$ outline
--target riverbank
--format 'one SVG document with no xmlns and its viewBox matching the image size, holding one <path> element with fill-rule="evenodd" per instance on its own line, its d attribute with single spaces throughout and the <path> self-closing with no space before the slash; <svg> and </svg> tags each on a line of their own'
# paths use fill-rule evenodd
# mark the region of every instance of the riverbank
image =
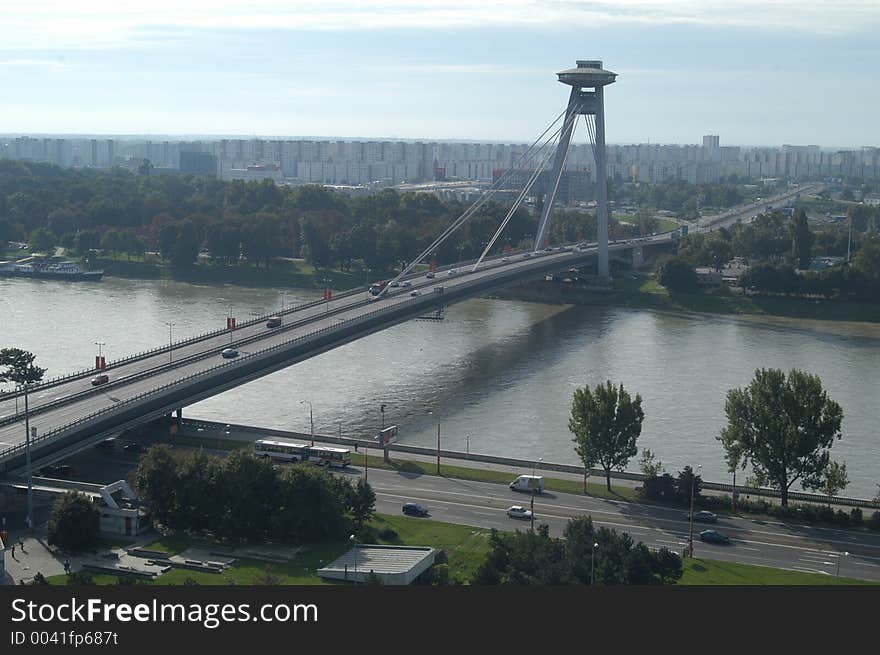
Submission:
<svg viewBox="0 0 880 655">
<path fill-rule="evenodd" d="M 317 269 L 306 262 L 281 260 L 273 263 L 271 268 L 259 268 L 252 266 L 231 266 L 199 264 L 191 267 L 179 268 L 168 265 L 138 261 L 100 259 L 92 262 L 92 268 L 104 269 L 106 276 L 130 279 L 166 279 L 197 284 L 228 284 L 249 287 L 294 287 L 308 289 L 328 287 L 343 290 L 367 284 L 372 280 L 361 271 L 355 272 Z"/>
<path fill-rule="evenodd" d="M 608 306 L 678 312 L 765 317 L 775 317 L 828 321 L 880 323 L 880 303 L 872 303 L 826 299 L 814 299 L 736 294 L 726 287 L 716 290 L 690 294 L 671 293 L 650 276 L 627 274 L 616 280 L 612 289 L 566 286 L 560 283 L 532 282 L 493 293 L 492 297 L 537 302 L 554 302 L 570 304 Z"/>
</svg>

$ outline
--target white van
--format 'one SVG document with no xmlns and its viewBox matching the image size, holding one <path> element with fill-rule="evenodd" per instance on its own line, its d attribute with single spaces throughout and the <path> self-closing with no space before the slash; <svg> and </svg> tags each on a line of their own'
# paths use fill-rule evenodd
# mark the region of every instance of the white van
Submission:
<svg viewBox="0 0 880 655">
<path fill-rule="evenodd" d="M 543 476 L 527 475 L 519 475 L 514 481 L 509 484 L 510 489 L 516 491 L 527 491 L 535 493 L 540 493 L 544 491 L 544 480 Z"/>
</svg>

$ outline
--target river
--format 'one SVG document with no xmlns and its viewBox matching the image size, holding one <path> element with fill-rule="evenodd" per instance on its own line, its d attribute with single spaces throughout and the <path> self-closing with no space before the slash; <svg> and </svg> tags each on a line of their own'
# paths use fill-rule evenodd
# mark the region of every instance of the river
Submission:
<svg viewBox="0 0 880 655">
<path fill-rule="evenodd" d="M 611 380 L 642 396 L 646 416 L 638 448 L 650 448 L 673 475 L 684 466 L 702 464 L 705 480 L 730 480 L 716 436 L 725 423 L 723 407 L 726 391 L 747 384 L 758 367 L 799 368 L 818 374 L 828 392 L 844 409 L 843 438 L 834 445 L 831 457 L 847 462 L 850 484 L 843 495 L 874 497 L 880 477 L 877 418 L 880 401 L 880 326 L 870 324 L 667 313 L 606 307 L 548 305 L 506 300 L 476 299 L 448 308 L 444 321 L 412 321 L 370 336 L 184 409 L 186 416 L 308 432 L 310 401 L 316 432 L 368 437 L 381 428 L 383 403 L 385 425 L 398 424 L 401 442 L 436 447 L 438 420 L 443 448 L 502 455 L 577 464 L 568 424 L 574 388 Z M 16 346 L 37 353 L 36 363 L 49 369 L 46 378 L 92 366 L 99 342 L 107 360 L 169 342 L 169 329 L 174 340 L 224 325 L 229 308 L 239 321 L 270 313 L 281 306 L 282 296 L 277 290 L 108 277 L 96 284 L 0 278 L 0 347 Z M 317 298 L 313 291 L 289 290 L 284 297 L 287 305 Z"/>
</svg>

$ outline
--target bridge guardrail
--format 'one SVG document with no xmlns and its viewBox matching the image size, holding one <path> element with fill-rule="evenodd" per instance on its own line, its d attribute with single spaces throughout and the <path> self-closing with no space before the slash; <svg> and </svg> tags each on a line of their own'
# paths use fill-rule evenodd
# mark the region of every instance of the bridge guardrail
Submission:
<svg viewBox="0 0 880 655">
<path fill-rule="evenodd" d="M 166 345 L 143 351 L 111 361 L 107 366 L 107 370 L 183 346 L 216 337 L 229 332 L 228 329 L 221 328 L 216 330 L 206 332 Z M 73 379 L 88 377 L 95 374 L 96 369 L 89 368 L 56 377 L 29 387 L 29 393 L 51 387 Z M 266 321 L 269 317 L 279 315 L 286 315 L 322 304 L 328 301 L 321 299 L 294 306 L 281 312 L 276 312 L 252 319 L 237 325 L 236 329 L 245 328 Z M 344 298 L 363 291 L 360 287 L 340 292 L 333 299 Z M 24 394 L 16 390 L 0 392 L 0 401 Z"/>
<path fill-rule="evenodd" d="M 206 377 L 222 368 L 238 366 L 244 361 L 251 361 L 251 358 L 263 356 L 283 348 L 290 348 L 293 344 L 315 338 L 316 336 L 361 322 L 368 322 L 380 313 L 387 313 L 388 303 L 384 308 L 379 308 L 357 317 L 343 320 L 336 324 L 328 326 L 256 352 L 244 360 L 225 362 L 154 388 L 54 429 L 39 436 L 30 443 L 37 443 L 56 437 L 65 432 L 88 421 L 92 421 L 111 412 L 126 408 L 146 397 L 201 376 Z M 505 269 L 481 279 L 467 280 L 449 294 L 439 300 L 440 304 L 448 304 L 447 299 L 452 302 L 459 300 L 463 290 L 475 288 L 484 289 L 507 283 Z M 426 294 L 421 296 L 406 298 L 393 303 L 394 307 L 424 306 L 428 307 L 438 303 L 438 298 L 433 294 Z M 0 452 L 0 459 L 7 459 L 25 448 L 25 444 L 18 444 Z M 555 268 L 559 261 L 537 266 L 536 274 L 542 274 Z M 555 254 L 569 255 L 576 254 L 573 250 Z M 556 256 L 553 260 L 561 259 Z"/>
<path fill-rule="evenodd" d="M 789 491 L 789 499 L 821 504 L 833 504 L 851 507 L 863 507 L 880 509 L 880 501 L 852 497 L 830 496 L 805 492 L 797 492 Z M 528 468 L 536 465 L 534 460 L 448 450 L 441 449 L 440 454 L 444 457 L 468 461 L 491 463 L 522 468 Z M 185 426 L 199 427 L 221 430 L 228 428 L 240 433 L 250 433 L 291 438 L 289 431 L 234 424 L 220 423 L 198 419 L 183 420 Z M 364 445 L 371 448 L 380 450 L 384 447 L 368 439 L 315 434 L 315 441 L 351 445 Z M 389 450 L 433 457 L 438 453 L 435 448 L 396 443 L 388 446 Z M 583 475 L 584 466 L 549 462 L 543 461 L 537 471 L 553 471 Z M 780 497 L 780 492 L 773 489 L 748 487 L 737 485 L 734 490 L 741 495 L 753 495 L 767 497 Z M 626 471 L 611 471 L 611 478 L 644 482 L 645 474 Z M 705 481 L 701 483 L 704 489 L 733 493 L 734 487 L 730 484 Z M 604 477 L 605 473 L 600 469 L 589 469 L 589 476 Z M 298 434 L 292 438 L 306 438 L 311 435 Z"/>
<path fill-rule="evenodd" d="M 126 385 L 149 376 L 163 369 L 170 370 L 216 355 L 216 350 L 207 350 L 184 357 L 119 379 L 112 382 L 42 404 L 30 410 L 28 414 L 32 417 L 48 410 L 76 402 L 81 399 L 104 392 L 109 389 Z M 311 316 L 300 319 L 292 323 L 284 324 L 273 331 L 274 334 L 292 330 L 315 318 Z M 262 339 L 267 335 L 263 333 L 243 338 L 233 343 L 237 346 L 246 345 Z M 24 413 L 16 413 L 0 419 L 0 426 L 24 420 Z M 329 316 L 358 307 L 363 306 L 368 301 L 364 301 L 353 305 L 337 308 L 320 316 Z M 297 306 L 296 311 L 310 308 L 326 301 Z M 249 325 L 261 322 L 265 319 L 257 319 Z"/>
<path fill-rule="evenodd" d="M 363 315 L 341 321 L 337 324 L 324 327 L 309 333 L 256 352 L 244 360 L 225 362 L 154 388 L 66 424 L 49 431 L 31 440 L 31 445 L 55 438 L 75 427 L 91 422 L 98 418 L 131 406 L 147 397 L 158 393 L 172 387 L 178 386 L 199 377 L 207 377 L 220 369 L 236 367 L 253 358 L 263 356 L 279 350 L 289 348 L 295 344 L 301 343 L 332 331 L 338 331 L 344 327 L 350 327 L 357 323 L 366 322 L 386 310 L 377 309 Z M 0 452 L 0 460 L 8 459 L 26 448 L 26 443 L 20 443 Z M 398 306 L 411 306 L 425 303 L 424 299 L 432 299 L 427 295 L 408 299 L 394 304 Z"/>
</svg>

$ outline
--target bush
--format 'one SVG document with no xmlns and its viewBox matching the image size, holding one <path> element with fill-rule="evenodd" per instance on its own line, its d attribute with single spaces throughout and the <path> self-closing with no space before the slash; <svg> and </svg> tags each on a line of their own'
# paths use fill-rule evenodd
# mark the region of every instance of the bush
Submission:
<svg viewBox="0 0 880 655">
<path fill-rule="evenodd" d="M 381 529 L 378 533 L 379 538 L 385 541 L 392 542 L 397 541 L 399 537 L 397 532 L 393 529 L 389 527 Z"/>
<path fill-rule="evenodd" d="M 698 290 L 698 281 L 696 273 L 689 263 L 682 258 L 677 256 L 671 258 L 659 267 L 657 274 L 658 282 L 670 291 L 675 292 L 692 293 Z"/>
<path fill-rule="evenodd" d="M 76 492 L 68 492 L 56 500 L 48 527 L 48 543 L 73 552 L 96 548 L 100 542 L 100 513 L 91 500 L 84 495 Z"/>
<path fill-rule="evenodd" d="M 94 585 L 92 574 L 87 571 L 80 571 L 68 575 L 67 584 L 80 586 L 87 585 Z"/>
<path fill-rule="evenodd" d="M 850 515 L 850 520 L 852 524 L 857 525 L 861 525 L 863 521 L 863 513 L 860 508 L 856 507 L 851 510 Z"/>
<path fill-rule="evenodd" d="M 645 498 L 651 500 L 674 500 L 676 497 L 676 492 L 675 479 L 666 472 L 661 476 L 656 476 L 646 479 L 642 488 L 641 495 Z"/>
<path fill-rule="evenodd" d="M 872 513 L 872 514 L 870 519 L 868 523 L 868 528 L 872 530 L 876 530 L 880 531 L 880 511 L 876 511 Z"/>
</svg>

